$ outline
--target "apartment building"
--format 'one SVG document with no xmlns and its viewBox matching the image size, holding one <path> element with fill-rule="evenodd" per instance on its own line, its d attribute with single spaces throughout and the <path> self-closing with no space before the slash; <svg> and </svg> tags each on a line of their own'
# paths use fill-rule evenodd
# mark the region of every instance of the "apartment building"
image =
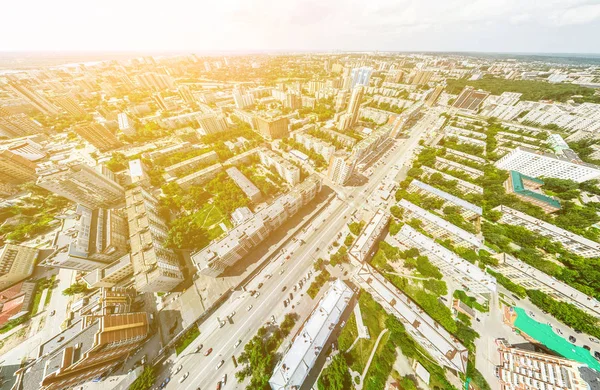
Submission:
<svg viewBox="0 0 600 390">
<path fill-rule="evenodd" d="M 36 172 L 37 164 L 18 154 L 8 149 L 0 150 L 0 182 L 4 183 L 21 184 L 30 181 L 35 181 L 37 177 Z"/>
<path fill-rule="evenodd" d="M 24 82 L 8 82 L 7 85 L 8 89 L 27 102 L 37 110 L 46 115 L 52 116 L 59 114 L 59 109 L 54 105 L 44 96 L 32 87 Z"/>
<path fill-rule="evenodd" d="M 288 130 L 289 122 L 289 118 L 285 116 L 274 117 L 270 116 L 256 115 L 255 118 L 256 128 L 259 134 L 260 134 L 265 138 L 269 140 L 285 138 L 288 137 L 289 132 Z"/>
<path fill-rule="evenodd" d="M 126 113 L 119 113 L 117 117 L 119 129 L 121 131 L 125 134 L 129 136 L 135 136 L 136 132 L 135 126 Z"/>
<path fill-rule="evenodd" d="M 52 99 L 54 103 L 68 113 L 68 114 L 77 118 L 79 117 L 83 117 L 87 115 L 86 111 L 81 107 L 77 101 L 67 94 L 63 94 L 65 95 L 56 96 Z"/>
<path fill-rule="evenodd" d="M 456 99 L 453 105 L 456 108 L 474 113 L 477 113 L 481 105 L 485 99 L 489 96 L 488 92 L 481 90 L 476 90 L 470 86 L 465 86 L 462 91 Z"/>
<path fill-rule="evenodd" d="M 316 175 L 312 175 L 302 183 L 295 187 L 288 193 L 279 197 L 271 204 L 256 213 L 250 218 L 239 224 L 220 240 L 212 243 L 202 250 L 192 254 L 192 260 L 201 274 L 216 277 L 222 273 L 226 268 L 235 264 L 270 235 L 275 230 L 307 204 L 314 199 L 321 189 L 321 179 Z"/>
<path fill-rule="evenodd" d="M 322 297 L 306 321 L 298 331 L 281 359 L 276 366 L 269 381 L 272 390 L 289 389 L 300 389 L 320 356 L 327 350 L 326 346 L 333 332 L 354 295 L 354 291 L 340 279 L 336 279 Z"/>
<path fill-rule="evenodd" d="M 393 129 L 393 125 L 387 124 L 374 131 L 368 136 L 355 145 L 352 150 L 352 157 L 358 164 L 366 164 L 371 161 L 374 157 L 378 155 L 390 145 L 392 141 L 390 137 Z"/>
<path fill-rule="evenodd" d="M 386 230 L 391 216 L 385 211 L 379 208 L 374 215 L 364 228 L 348 252 L 351 257 L 360 263 L 368 261 L 371 257 L 371 253 L 379 239 Z"/>
<path fill-rule="evenodd" d="M 84 281 L 87 283 L 90 289 L 113 287 L 129 279 L 133 276 L 133 266 L 130 254 L 128 253 L 112 263 L 108 264 L 103 268 L 98 268 L 90 272 L 83 276 Z"/>
<path fill-rule="evenodd" d="M 477 251 L 483 247 L 483 239 L 474 234 L 460 228 L 440 217 L 402 198 L 398 204 L 404 211 L 403 217 L 407 221 L 414 219 L 420 220 L 421 225 L 419 226 L 429 234 L 437 239 L 443 240 L 450 239 L 456 246 L 465 247 Z"/>
<path fill-rule="evenodd" d="M 425 235 L 408 225 L 403 225 L 397 237 L 398 241 L 409 248 L 412 247 L 419 249 L 420 253 L 428 257 L 432 264 L 436 265 L 445 276 L 453 280 L 464 288 L 469 293 L 476 295 L 484 301 L 488 299 L 490 295 L 496 291 L 497 285 L 495 278 L 488 274 L 477 266 L 460 257 L 454 252 L 447 249 L 433 239 Z"/>
<path fill-rule="evenodd" d="M 134 287 L 139 292 L 169 292 L 185 279 L 180 267 L 180 260 L 177 254 L 163 245 L 168 233 L 168 228 L 165 222 L 158 213 L 159 205 L 157 199 L 140 187 L 136 187 L 127 191 L 126 200 L 130 237 L 131 255 L 134 277 Z"/>
<path fill-rule="evenodd" d="M 204 183 L 217 176 L 217 174 L 223 170 L 223 164 L 217 163 L 204 168 L 197 171 L 175 180 L 175 181 L 181 188 L 186 189 L 193 185 L 199 185 Z"/>
<path fill-rule="evenodd" d="M 147 158 L 148 158 L 154 162 L 160 160 L 164 159 L 179 153 L 186 153 L 192 151 L 194 148 L 192 144 L 188 142 L 183 142 L 171 146 L 150 152 L 147 154 Z"/>
<path fill-rule="evenodd" d="M 122 144 L 112 132 L 102 125 L 98 123 L 85 123 L 74 126 L 75 132 L 99 150 L 102 151 L 106 151 L 120 147 Z"/>
<path fill-rule="evenodd" d="M 218 133 L 226 131 L 228 128 L 227 124 L 223 116 L 219 116 L 213 113 L 209 114 L 203 115 L 197 118 L 197 120 L 201 128 L 205 135 Z"/>
<path fill-rule="evenodd" d="M 36 359 L 27 363 L 15 373 L 17 378 L 13 388 L 17 390 L 35 389 L 46 390 L 58 390 L 74 388 L 104 376 L 125 359 L 131 353 L 141 346 L 149 334 L 149 323 L 148 314 L 144 312 L 124 312 L 121 306 L 102 309 L 104 313 L 96 315 L 87 315 L 78 320 L 74 324 L 40 345 Z"/>
<path fill-rule="evenodd" d="M 454 161 L 450 160 L 437 156 L 434 164 L 435 168 L 442 169 L 446 169 L 459 171 L 464 173 L 470 177 L 476 179 L 484 175 L 483 171 L 458 163 Z"/>
<path fill-rule="evenodd" d="M 340 150 L 336 152 L 330 157 L 329 162 L 327 174 L 328 179 L 329 179 L 336 184 L 345 185 L 352 176 L 353 174 L 356 163 L 356 161 L 349 156 L 346 152 Z"/>
<path fill-rule="evenodd" d="M 543 209 L 547 213 L 555 212 L 561 209 L 561 206 L 559 201 L 553 197 L 545 195 L 541 189 L 544 183 L 542 180 L 524 175 L 523 175 L 516 171 L 509 171 L 509 177 L 503 184 L 507 194 L 513 194 L 525 202 L 533 204 Z"/>
<path fill-rule="evenodd" d="M 505 276 L 515 283 L 522 286 L 527 289 L 538 290 L 547 294 L 559 301 L 569 303 L 595 317 L 600 317 L 600 302 L 595 298 L 589 296 L 561 281 L 529 265 L 506 253 L 502 253 L 495 256 L 498 260 L 498 265 L 493 267 L 495 271 Z"/>
<path fill-rule="evenodd" d="M 449 148 L 445 148 L 446 154 L 446 156 L 450 156 L 449 155 L 453 156 L 483 165 L 487 163 L 487 160 L 483 158 L 470 154 L 459 151 Z"/>
<path fill-rule="evenodd" d="M 39 249 L 20 245 L 6 244 L 0 249 L 0 291 L 4 290 L 23 280 L 27 279 L 32 275 L 38 259 Z"/>
<path fill-rule="evenodd" d="M 407 191 L 411 193 L 418 193 L 427 196 L 432 196 L 445 202 L 445 205 L 451 205 L 458 206 L 461 210 L 461 215 L 468 220 L 482 216 L 482 208 L 462 199 L 427 184 L 415 179 L 410 184 Z"/>
<path fill-rule="evenodd" d="M 0 107 L 0 135 L 10 138 L 19 137 L 41 133 L 47 130 L 37 122 L 28 117 L 26 114 L 13 114 Z"/>
<path fill-rule="evenodd" d="M 229 176 L 244 193 L 253 203 L 257 203 L 261 201 L 262 195 L 260 191 L 239 169 L 235 167 L 231 167 L 226 170 L 227 175 Z"/>
<path fill-rule="evenodd" d="M 54 193 L 91 209 L 104 208 L 109 208 L 123 204 L 125 192 L 124 188 L 115 181 L 114 173 L 104 166 L 100 165 L 92 167 L 82 163 L 70 163 L 70 164 L 50 169 L 40 173 L 37 181 L 37 185 Z"/>
<path fill-rule="evenodd" d="M 300 169 L 276 153 L 270 150 L 266 149 L 260 149 L 258 153 L 261 164 L 267 167 L 272 167 L 278 172 L 279 176 L 283 178 L 287 183 L 293 186 L 300 182 Z"/>
<path fill-rule="evenodd" d="M 528 148 L 518 147 L 504 156 L 495 163 L 495 167 L 506 170 L 514 170 L 524 175 L 536 178 L 543 177 L 547 177 L 572 180 L 579 183 L 589 180 L 600 178 L 600 170 L 597 166 L 585 163 L 578 159 L 575 153 L 565 153 L 563 156 L 539 152 Z"/>
<path fill-rule="evenodd" d="M 395 316 L 403 325 L 410 336 L 440 365 L 448 368 L 455 372 L 466 373 L 468 358 L 468 349 L 425 312 L 414 302 L 377 271 L 367 263 L 363 263 L 353 279 L 357 285 L 371 295 L 389 313 Z"/>
<path fill-rule="evenodd" d="M 431 178 L 431 175 L 436 174 L 440 175 L 444 180 L 455 182 L 457 183 L 457 187 L 462 191 L 467 194 L 471 193 L 483 195 L 483 188 L 479 186 L 464 180 L 458 178 L 448 174 L 434 169 L 424 165 L 419 168 L 423 170 L 425 177 Z"/>
<path fill-rule="evenodd" d="M 179 175 L 180 173 L 188 171 L 200 166 L 203 166 L 210 163 L 218 161 L 218 156 L 216 152 L 212 151 L 200 155 L 180 162 L 169 166 L 165 168 L 163 176 L 167 181 L 171 180 Z"/>
<path fill-rule="evenodd" d="M 584 237 L 568 231 L 559 227 L 503 205 L 500 205 L 493 209 L 502 213 L 502 218 L 497 222 L 510 225 L 522 226 L 533 232 L 548 238 L 553 241 L 561 243 L 565 249 L 577 255 L 588 258 L 600 257 L 600 244 Z"/>
<path fill-rule="evenodd" d="M 295 141 L 303 145 L 306 149 L 311 150 L 320 155 L 327 161 L 329 161 L 336 150 L 335 146 L 328 142 L 322 140 L 318 138 L 301 131 L 293 132 L 293 137 Z"/>
</svg>

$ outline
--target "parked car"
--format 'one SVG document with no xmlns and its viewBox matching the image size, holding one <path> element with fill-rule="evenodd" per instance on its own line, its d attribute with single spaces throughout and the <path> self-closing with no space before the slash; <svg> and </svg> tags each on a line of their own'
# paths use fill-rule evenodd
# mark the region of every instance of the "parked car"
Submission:
<svg viewBox="0 0 600 390">
<path fill-rule="evenodd" d="M 281 291 L 284 292 L 286 291 L 287 287 L 288 286 L 284 286 Z"/>
<path fill-rule="evenodd" d="M 250 311 L 253 307 L 253 305 L 249 305 L 247 308 L 247 311 Z"/>
<path fill-rule="evenodd" d="M 224 384 L 222 385 L 226 385 L 227 381 L 227 374 L 224 374 L 221 381 Z"/>
<path fill-rule="evenodd" d="M 183 367 L 182 365 L 179 365 L 175 370 L 173 373 L 173 375 L 175 375 L 180 372 Z"/>
<path fill-rule="evenodd" d="M 217 370 L 221 367 L 223 366 L 224 362 L 224 360 L 222 360 L 217 364 L 216 368 Z"/>
<path fill-rule="evenodd" d="M 575 337 L 571 335 L 572 336 L 568 336 L 570 337 L 568 338 L 571 343 L 575 343 L 576 342 L 576 338 Z"/>
<path fill-rule="evenodd" d="M 237 348 L 242 342 L 242 340 L 239 340 L 235 343 L 234 348 Z"/>
<path fill-rule="evenodd" d="M 200 345 L 196 347 L 195 352 L 196 353 L 197 353 L 203 348 L 203 344 L 200 344 Z"/>
<path fill-rule="evenodd" d="M 204 354 L 206 356 L 210 355 L 210 354 L 213 350 L 213 348 L 209 348 Z"/>
<path fill-rule="evenodd" d="M 189 376 L 189 372 L 186 372 L 179 380 L 178 382 L 181 383 Z"/>
<path fill-rule="evenodd" d="M 591 348 L 587 345 L 583 345 L 583 348 L 591 352 Z"/>
</svg>

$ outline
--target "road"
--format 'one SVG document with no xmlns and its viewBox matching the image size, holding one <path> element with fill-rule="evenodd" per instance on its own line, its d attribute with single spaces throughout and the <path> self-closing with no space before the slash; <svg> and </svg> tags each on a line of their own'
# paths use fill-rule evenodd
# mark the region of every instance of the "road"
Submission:
<svg viewBox="0 0 600 390">
<path fill-rule="evenodd" d="M 190 389 L 215 387 L 218 381 L 227 373 L 227 384 L 224 389 L 244 388 L 242 384 L 238 385 L 234 377 L 235 370 L 231 357 L 240 353 L 243 347 L 273 315 L 279 324 L 286 312 L 296 312 L 300 317 L 297 322 L 303 322 L 311 312 L 315 303 L 306 294 L 299 296 L 307 289 L 315 275 L 315 271 L 300 291 L 294 292 L 292 287 L 310 272 L 315 259 L 327 256 L 327 247 L 334 241 L 356 211 L 366 218 L 389 201 L 384 201 L 377 196 L 377 190 L 383 180 L 393 180 L 401 170 L 403 164 L 409 163 L 420 138 L 431 121 L 437 119 L 437 113 L 425 116 L 423 122 L 415 126 L 408 139 L 397 140 L 394 146 L 381 157 L 367 182 L 358 187 L 342 187 L 323 181 L 338 193 L 338 198 L 334 199 L 313 221 L 282 249 L 282 257 L 277 257 L 254 278 L 245 292 L 237 292 L 211 315 L 200 327 L 201 334 L 179 357 L 167 362 L 157 380 L 158 384 L 181 364 L 183 369 L 171 378 L 168 389 Z M 291 291 L 295 296 L 288 308 L 284 308 L 283 300 L 288 297 Z M 218 324 L 234 312 L 232 325 L 228 321 L 221 329 Z M 179 379 L 189 371 L 189 376 L 182 384 L 178 383 Z M 251 296 L 249 290 L 257 290 L 261 294 L 257 297 Z M 203 347 L 199 353 L 193 352 L 201 343 Z M 214 349 L 208 357 L 203 354 L 210 348 Z M 222 359 L 224 364 L 217 369 L 217 365 Z M 288 254 L 292 256 L 290 260 L 283 260 Z M 239 347 L 234 346 L 241 339 Z M 258 283 L 263 284 L 258 290 Z M 303 246 L 301 240 L 306 242 Z"/>
</svg>

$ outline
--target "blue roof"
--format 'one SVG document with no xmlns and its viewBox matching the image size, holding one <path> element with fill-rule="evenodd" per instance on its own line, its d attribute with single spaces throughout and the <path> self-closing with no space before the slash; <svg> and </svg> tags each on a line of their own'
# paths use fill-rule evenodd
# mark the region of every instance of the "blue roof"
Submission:
<svg viewBox="0 0 600 390">
<path fill-rule="evenodd" d="M 523 180 L 528 180 L 543 185 L 544 183 L 542 180 L 524 175 L 516 171 L 510 171 L 510 178 L 514 192 L 519 195 L 536 199 L 558 209 L 562 208 L 561 207 L 560 202 L 553 198 L 549 196 L 527 189 L 524 185 Z"/>
</svg>

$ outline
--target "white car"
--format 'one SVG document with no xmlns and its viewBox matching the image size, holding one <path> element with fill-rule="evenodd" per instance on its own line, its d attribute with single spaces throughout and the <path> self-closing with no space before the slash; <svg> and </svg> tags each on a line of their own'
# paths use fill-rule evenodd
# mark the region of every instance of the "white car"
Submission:
<svg viewBox="0 0 600 390">
<path fill-rule="evenodd" d="M 217 364 L 216 368 L 217 370 L 221 367 L 223 366 L 224 362 L 224 360 L 222 360 Z"/>
<path fill-rule="evenodd" d="M 237 348 L 242 342 L 242 340 L 239 340 L 235 343 L 234 348 Z"/>
<path fill-rule="evenodd" d="M 175 370 L 173 373 L 173 375 L 174 375 L 180 372 L 181 371 L 183 366 L 181 365 L 179 365 Z"/>
<path fill-rule="evenodd" d="M 250 311 L 253 307 L 253 305 L 249 305 L 247 308 L 247 311 Z"/>
<path fill-rule="evenodd" d="M 178 382 L 181 383 L 189 376 L 189 372 L 186 372 L 179 380 Z"/>
</svg>

